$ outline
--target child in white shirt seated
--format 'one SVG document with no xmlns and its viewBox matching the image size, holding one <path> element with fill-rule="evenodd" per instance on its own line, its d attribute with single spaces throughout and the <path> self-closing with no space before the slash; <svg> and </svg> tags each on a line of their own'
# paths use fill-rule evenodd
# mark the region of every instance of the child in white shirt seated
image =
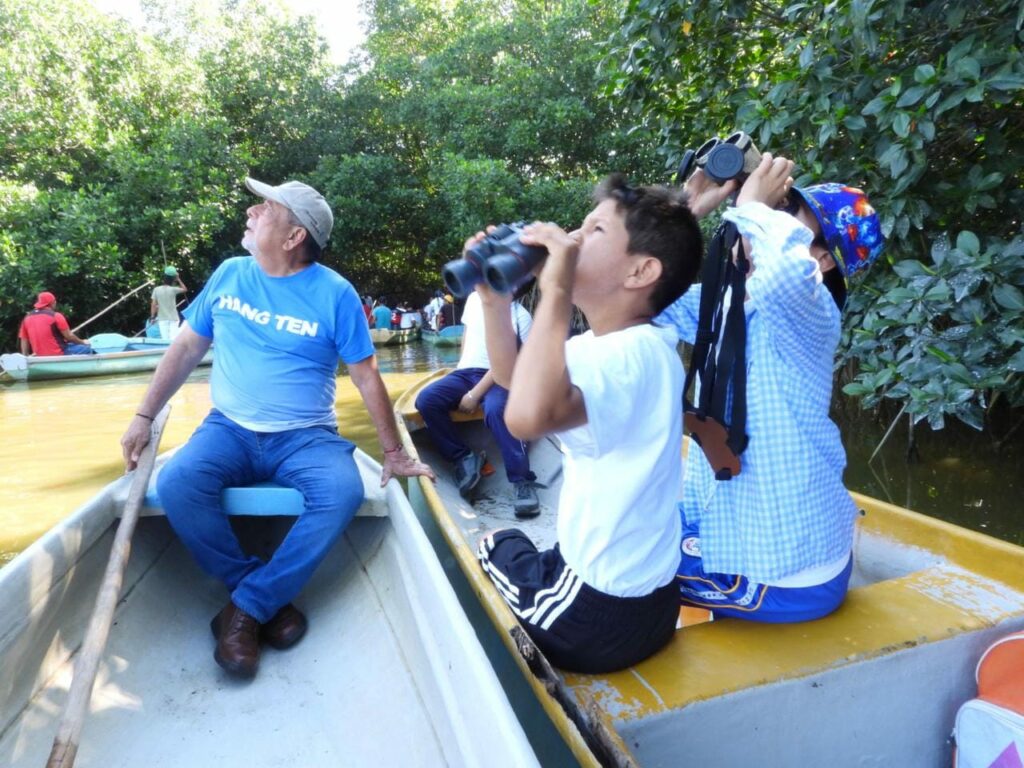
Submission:
<svg viewBox="0 0 1024 768">
<path fill-rule="evenodd" d="M 656 652 L 672 637 L 678 612 L 678 591 L 675 583 L 681 527 L 677 507 L 681 486 L 681 398 L 684 375 L 673 330 L 655 327 L 650 320 L 686 290 L 698 273 L 703 248 L 699 229 L 682 193 L 656 187 L 632 188 L 620 177 L 612 177 L 595 192 L 597 204 L 579 231 L 569 234 L 553 224 L 533 224 L 524 231 L 522 242 L 546 248 L 549 254 L 538 277 L 541 295 L 530 336 L 516 356 L 507 297 L 478 287 L 484 305 L 488 348 L 494 380 L 510 390 L 504 418 L 511 433 L 524 441 L 554 433 L 563 444 L 564 474 L 557 519 L 558 545 L 541 553 L 520 530 L 501 530 L 484 538 L 478 550 L 482 565 L 539 648 L 553 664 L 567 670 L 596 673 L 625 668 Z M 573 303 L 586 315 L 592 330 L 566 341 Z"/>
</svg>

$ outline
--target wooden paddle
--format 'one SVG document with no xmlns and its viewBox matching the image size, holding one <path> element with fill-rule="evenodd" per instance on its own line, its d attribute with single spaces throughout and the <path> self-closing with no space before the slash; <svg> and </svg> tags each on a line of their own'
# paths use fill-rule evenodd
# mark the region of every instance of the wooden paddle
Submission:
<svg viewBox="0 0 1024 768">
<path fill-rule="evenodd" d="M 81 329 L 106 313 L 121 302 L 143 289 L 153 284 L 153 280 L 147 280 L 146 282 L 130 291 L 122 296 L 94 315 L 70 330 L 74 333 L 76 333 Z"/>
<path fill-rule="evenodd" d="M 84 720 L 100 659 L 108 637 L 114 613 L 121 590 L 125 568 L 129 558 L 131 539 L 143 502 L 154 466 L 158 448 L 170 410 L 167 404 L 152 423 L 150 443 L 143 450 L 133 477 L 112 547 L 110 556 L 91 619 L 75 665 L 72 682 L 46 768 L 71 768 L 74 764 Z"/>
</svg>

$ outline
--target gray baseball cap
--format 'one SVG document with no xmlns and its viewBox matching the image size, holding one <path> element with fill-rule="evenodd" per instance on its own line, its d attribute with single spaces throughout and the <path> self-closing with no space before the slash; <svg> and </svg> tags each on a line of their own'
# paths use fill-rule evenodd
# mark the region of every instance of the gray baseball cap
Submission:
<svg viewBox="0 0 1024 768">
<path fill-rule="evenodd" d="M 279 203 L 290 210 L 313 237 L 321 249 L 325 248 L 330 236 L 333 225 L 333 214 L 325 198 L 311 186 L 297 181 L 288 181 L 276 187 L 248 177 L 244 180 L 246 187 L 256 195 Z"/>
</svg>

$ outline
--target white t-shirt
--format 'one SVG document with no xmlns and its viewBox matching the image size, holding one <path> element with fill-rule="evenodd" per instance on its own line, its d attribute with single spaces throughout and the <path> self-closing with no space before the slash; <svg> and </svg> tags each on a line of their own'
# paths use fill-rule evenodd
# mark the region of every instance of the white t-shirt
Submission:
<svg viewBox="0 0 1024 768">
<path fill-rule="evenodd" d="M 564 480 L 559 500 L 557 531 L 562 556 L 587 584 L 603 592 L 620 597 L 644 597 L 675 578 L 680 559 L 681 520 L 676 506 L 681 494 L 682 471 L 681 452 L 682 426 L 681 400 L 684 372 L 677 351 L 675 330 L 643 325 L 596 337 L 590 331 L 565 343 L 570 382 L 582 392 L 587 412 L 587 424 L 557 434 L 564 448 Z"/>
<path fill-rule="evenodd" d="M 465 301 L 461 323 L 464 327 L 461 355 L 457 369 L 473 368 L 490 369 L 489 357 L 487 353 L 483 309 L 479 295 L 474 290 Z M 526 341 L 532 322 L 531 314 L 518 302 L 512 302 L 511 307 L 512 328 L 517 331 L 521 341 Z"/>
<path fill-rule="evenodd" d="M 443 299 L 439 297 L 434 297 L 423 309 L 429 323 L 436 317 L 440 310 L 443 303 Z"/>
</svg>

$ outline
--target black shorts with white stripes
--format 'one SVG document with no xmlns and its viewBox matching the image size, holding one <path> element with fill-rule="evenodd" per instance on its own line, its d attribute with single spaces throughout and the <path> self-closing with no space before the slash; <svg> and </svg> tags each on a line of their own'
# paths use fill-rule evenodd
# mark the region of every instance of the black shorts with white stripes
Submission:
<svg viewBox="0 0 1024 768">
<path fill-rule="evenodd" d="M 605 673 L 631 666 L 656 652 L 672 638 L 678 615 L 678 599 L 676 585 L 671 581 L 648 595 L 640 597 L 619 597 L 607 594 L 587 585 L 563 560 L 558 546 L 540 553 L 529 538 L 519 530 L 509 529 L 490 534 L 480 542 L 478 556 L 484 569 L 538 647 L 553 665 L 566 670 L 585 673 Z"/>
</svg>

